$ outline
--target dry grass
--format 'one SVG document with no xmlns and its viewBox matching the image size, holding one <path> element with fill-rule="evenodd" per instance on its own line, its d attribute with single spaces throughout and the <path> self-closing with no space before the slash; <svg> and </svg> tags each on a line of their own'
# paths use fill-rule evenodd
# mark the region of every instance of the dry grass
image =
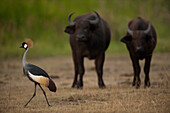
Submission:
<svg viewBox="0 0 170 113">
<path fill-rule="evenodd" d="M 105 112 L 114 113 L 127 113 L 125 112 L 134 113 L 166 113 L 170 112 L 170 91 L 169 87 L 170 73 L 170 62 L 166 62 L 170 54 L 157 54 L 153 56 L 151 71 L 150 75 L 151 81 L 151 88 L 144 89 L 143 86 L 144 75 L 142 71 L 141 76 L 142 81 L 141 88 L 138 90 L 130 86 L 133 78 L 131 64 L 129 56 L 125 56 L 117 55 L 107 56 L 104 68 L 104 80 L 107 87 L 106 89 L 99 89 L 97 85 L 97 76 L 95 72 L 93 62 L 85 59 L 85 64 L 86 72 L 84 78 L 84 89 L 82 90 L 72 89 L 71 86 L 73 79 L 73 65 L 71 57 L 60 58 L 58 57 L 54 58 L 34 59 L 29 59 L 29 61 L 42 67 L 51 75 L 59 90 L 55 93 L 50 92 L 47 88 L 44 87 L 45 90 L 50 103 L 53 107 L 48 107 L 45 100 L 44 96 L 39 88 L 37 88 L 37 95 L 30 103 L 25 109 L 24 105 L 29 99 L 32 95 L 34 90 L 34 85 L 30 82 L 26 76 L 23 76 L 21 59 L 18 59 L 2 61 L 0 65 L 0 112 L 5 113 L 45 113 L 49 112 L 54 113 L 56 112 L 61 113 L 77 113 L 86 112 L 84 113 L 92 112 L 101 113 Z M 141 62 L 142 67 L 143 66 L 144 62 Z"/>
</svg>

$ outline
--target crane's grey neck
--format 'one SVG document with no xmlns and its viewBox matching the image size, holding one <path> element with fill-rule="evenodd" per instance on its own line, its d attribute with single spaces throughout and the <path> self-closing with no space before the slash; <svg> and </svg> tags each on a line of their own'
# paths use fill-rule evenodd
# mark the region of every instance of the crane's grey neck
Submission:
<svg viewBox="0 0 170 113">
<path fill-rule="evenodd" d="M 27 53 L 29 49 L 29 46 L 25 51 L 23 58 L 23 67 L 27 66 L 25 65 L 28 64 L 26 60 Z"/>
</svg>

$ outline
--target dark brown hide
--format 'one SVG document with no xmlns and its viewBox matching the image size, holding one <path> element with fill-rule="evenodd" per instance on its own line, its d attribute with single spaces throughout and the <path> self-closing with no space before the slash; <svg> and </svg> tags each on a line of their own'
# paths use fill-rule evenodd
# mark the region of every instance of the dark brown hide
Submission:
<svg viewBox="0 0 170 113">
<path fill-rule="evenodd" d="M 156 45 L 157 41 L 157 37 L 155 29 L 151 24 L 150 22 L 140 17 L 137 17 L 139 18 L 130 21 L 127 26 L 127 32 L 126 36 L 124 36 L 121 40 L 121 42 L 125 43 L 129 52 L 131 60 L 132 60 L 133 67 L 134 73 L 134 79 L 132 85 L 135 86 L 136 84 L 136 88 L 139 88 L 140 86 L 141 81 L 140 78 L 140 74 L 141 68 L 140 70 L 139 60 L 145 59 L 144 71 L 145 75 L 145 79 L 144 84 L 145 82 L 145 87 L 149 87 L 150 85 L 149 73 L 150 69 L 150 65 L 153 51 Z"/>
<path fill-rule="evenodd" d="M 110 29 L 107 23 L 99 16 L 97 12 L 93 11 L 97 14 L 94 14 L 90 13 L 79 16 L 76 17 L 72 23 L 70 19 L 72 14 L 68 17 L 68 20 L 69 26 L 66 26 L 65 31 L 66 33 L 70 34 L 69 40 L 70 38 L 70 43 L 72 51 L 72 55 L 74 64 L 75 75 L 74 80 L 72 86 L 73 87 L 77 86 L 77 88 L 82 88 L 83 86 L 83 76 L 85 71 L 84 66 L 84 57 L 86 57 L 90 59 L 94 59 L 95 60 L 95 64 L 96 70 L 98 77 L 98 84 L 100 88 L 104 88 L 105 86 L 104 82 L 103 81 L 103 66 L 105 58 L 105 52 L 109 45 L 111 36 Z M 79 80 L 77 80 L 78 78 L 78 74 L 79 76 Z"/>
</svg>

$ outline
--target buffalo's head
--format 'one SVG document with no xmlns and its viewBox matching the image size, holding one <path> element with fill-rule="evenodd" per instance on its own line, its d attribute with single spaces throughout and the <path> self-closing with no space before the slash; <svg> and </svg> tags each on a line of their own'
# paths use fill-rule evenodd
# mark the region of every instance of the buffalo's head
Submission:
<svg viewBox="0 0 170 113">
<path fill-rule="evenodd" d="M 125 44 L 130 46 L 135 52 L 145 52 L 145 50 L 149 49 L 149 45 L 150 45 L 149 43 L 151 42 L 152 38 L 149 34 L 149 33 L 151 29 L 151 23 L 149 23 L 147 29 L 145 30 L 134 30 L 134 31 L 129 28 L 128 23 L 127 26 L 127 35 L 122 38 L 121 41 L 121 42 L 125 43 Z"/>
<path fill-rule="evenodd" d="M 95 11 L 94 11 L 96 15 L 95 17 L 95 15 L 91 15 L 88 17 L 86 17 L 72 21 L 71 22 L 71 17 L 74 13 L 74 12 L 69 15 L 68 18 L 68 22 L 69 26 L 66 26 L 64 33 L 65 32 L 69 34 L 74 34 L 76 38 L 76 40 L 81 41 L 88 41 L 93 33 L 93 32 L 97 27 L 100 21 L 100 17 L 98 13 Z"/>
</svg>

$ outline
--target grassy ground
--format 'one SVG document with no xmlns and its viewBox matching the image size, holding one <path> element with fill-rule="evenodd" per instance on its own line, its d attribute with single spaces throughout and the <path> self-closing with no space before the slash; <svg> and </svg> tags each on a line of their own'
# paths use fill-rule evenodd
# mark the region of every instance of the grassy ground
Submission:
<svg viewBox="0 0 170 113">
<path fill-rule="evenodd" d="M 58 89 L 56 93 L 50 92 L 47 87 L 43 87 L 46 92 L 49 102 L 53 106 L 48 107 L 41 89 L 37 86 L 37 94 L 35 98 L 30 102 L 26 108 L 24 108 L 24 104 L 30 99 L 33 93 L 34 89 L 34 85 L 24 74 L 23 76 L 21 59 L 5 60 L 0 63 L 0 104 L 0 112 L 5 113 L 48 113 L 103 113 L 166 113 L 170 113 L 170 83 L 169 85 L 170 77 L 170 62 L 166 62 L 170 54 L 154 54 L 153 56 L 150 74 L 151 84 L 151 88 L 144 89 L 144 76 L 143 69 L 141 69 L 141 89 L 135 89 L 131 85 L 133 78 L 131 62 L 129 56 L 119 55 L 114 54 L 106 57 L 104 69 L 104 81 L 106 85 L 106 89 L 99 89 L 97 83 L 97 77 L 96 73 L 94 69 L 94 62 L 89 60 L 85 59 L 85 68 L 86 72 L 84 76 L 84 87 L 82 90 L 72 89 L 71 86 L 74 77 L 72 57 L 56 57 L 52 58 L 28 59 L 28 61 L 41 67 L 47 71 L 56 84 Z M 144 62 L 140 61 L 141 66 L 143 68 Z"/>
<path fill-rule="evenodd" d="M 71 55 L 71 53 L 68 41 L 68 35 L 64 33 L 64 29 L 67 24 L 67 16 L 73 11 L 77 12 L 73 16 L 74 19 L 77 16 L 88 12 L 92 12 L 92 10 L 96 10 L 109 24 L 111 29 L 112 37 L 112 41 L 109 48 L 108 53 L 123 53 L 126 51 L 123 44 L 121 44 L 119 40 L 123 37 L 126 31 L 126 26 L 127 22 L 136 17 L 141 16 L 151 21 L 155 27 L 157 31 L 158 37 L 158 44 L 155 52 L 170 52 L 170 37 L 169 29 L 170 23 L 170 15 L 169 0 L 143 0 L 145 1 L 137 0 L 123 0 L 119 1 L 115 0 L 84 0 L 86 1 L 75 0 L 71 1 L 67 0 L 50 0 L 52 1 L 44 0 L 26 0 L 22 1 L 18 0 L 1 0 L 0 3 L 0 59 L 6 59 L 20 56 L 22 52 L 18 48 L 25 38 L 31 38 L 34 42 L 35 48 L 31 52 L 30 56 L 35 57 L 43 57 L 61 55 Z"/>
<path fill-rule="evenodd" d="M 170 88 L 169 84 L 170 76 L 170 62 L 167 61 L 170 55 L 170 37 L 169 27 L 170 25 L 170 4 L 169 0 L 89 0 L 31 0 L 0 0 L 0 96 L 0 113 L 31 113 L 45 113 L 49 112 L 53 113 L 57 112 L 62 113 L 100 112 L 121 113 L 170 113 Z M 71 12 L 76 11 L 72 19 L 81 14 L 92 12 L 93 9 L 97 11 L 110 25 L 112 36 L 112 40 L 107 52 L 106 62 L 104 68 L 104 81 L 106 85 L 106 89 L 99 89 L 97 85 L 97 76 L 94 67 L 94 63 L 87 60 L 85 60 L 85 66 L 86 72 L 84 76 L 84 86 L 83 90 L 72 89 L 71 86 L 73 79 L 74 72 L 72 58 L 70 57 L 71 51 L 68 39 L 68 35 L 64 33 L 64 29 L 67 24 L 67 17 Z M 126 25 L 128 21 L 139 16 L 141 16 L 151 21 L 157 30 L 158 38 L 158 42 L 152 62 L 150 75 L 151 81 L 151 88 L 143 89 L 144 74 L 142 70 L 141 74 L 141 79 L 142 81 L 141 88 L 137 90 L 131 86 L 133 78 L 131 62 L 124 44 L 119 41 L 126 32 Z M 34 90 L 34 85 L 30 82 L 26 76 L 23 76 L 21 58 L 22 60 L 23 50 L 19 48 L 19 47 L 24 40 L 24 38 L 31 38 L 34 42 L 34 48 L 29 50 L 28 61 L 40 66 L 47 71 L 57 85 L 58 89 L 56 93 L 50 92 L 47 88 L 43 87 L 45 90 L 50 103 L 53 107 L 48 107 L 40 88 L 37 88 L 37 95 L 26 108 L 23 107 L 32 95 Z M 143 68 L 144 63 L 140 62 Z"/>
</svg>

